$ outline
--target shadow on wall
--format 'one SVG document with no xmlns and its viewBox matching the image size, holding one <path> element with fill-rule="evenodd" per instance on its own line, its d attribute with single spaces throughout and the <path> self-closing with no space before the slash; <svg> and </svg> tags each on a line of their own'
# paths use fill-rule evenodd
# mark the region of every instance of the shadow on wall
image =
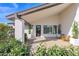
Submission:
<svg viewBox="0 0 79 59">
<path fill-rule="evenodd" d="M 62 22 L 61 20 L 62 29 L 60 30 L 62 30 L 62 34 L 72 35 L 72 33 L 70 32 L 72 32 L 71 28 L 74 21 L 75 20 L 78 9 L 78 6 L 79 4 L 73 4 L 71 5 L 61 13 L 61 18 Z"/>
</svg>

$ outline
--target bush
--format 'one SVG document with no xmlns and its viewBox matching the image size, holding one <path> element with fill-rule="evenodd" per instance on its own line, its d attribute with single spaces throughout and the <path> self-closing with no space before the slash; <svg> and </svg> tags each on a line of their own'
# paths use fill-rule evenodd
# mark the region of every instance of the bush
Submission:
<svg viewBox="0 0 79 59">
<path fill-rule="evenodd" d="M 40 56 L 45 56 L 46 54 L 46 49 L 43 45 L 39 44 L 41 45 L 38 47 L 36 52 L 35 55 Z"/>
<path fill-rule="evenodd" d="M 53 45 L 55 46 L 51 46 L 53 47 L 51 48 L 46 49 L 44 46 L 40 46 L 37 50 L 34 55 L 41 56 L 79 56 L 79 47 L 76 47 L 76 48 L 72 46 L 67 47 L 63 48 L 56 45 Z"/>
<path fill-rule="evenodd" d="M 26 56 L 30 55 L 30 51 L 28 50 L 30 50 L 28 46 L 29 45 L 25 45 L 18 41 L 14 39 L 11 39 L 7 41 L 8 42 L 2 43 L 0 45 L 0 56 L 9 56 L 7 55 L 12 56 Z"/>
<path fill-rule="evenodd" d="M 78 37 L 78 32 L 79 34 L 78 28 L 78 24 L 75 20 L 74 23 L 72 27 L 72 32 L 73 38 L 77 39 Z"/>
<path fill-rule="evenodd" d="M 15 39 L 13 36 L 11 36 L 13 37 L 9 36 L 9 31 L 10 31 L 14 28 L 11 28 L 8 26 L 4 24 L 0 24 L 0 56 L 9 56 L 7 55 L 12 56 L 25 56 L 30 55 L 30 51 L 28 50 L 30 50 L 28 45 L 23 44 Z"/>
<path fill-rule="evenodd" d="M 4 40 L 8 38 L 8 34 L 9 28 L 8 26 L 4 24 L 0 24 L 0 40 Z"/>
<path fill-rule="evenodd" d="M 54 47 L 48 49 L 47 54 L 49 56 L 61 56 L 65 55 L 67 51 L 63 48 L 61 48 L 55 45 L 56 46 L 52 46 Z"/>
</svg>

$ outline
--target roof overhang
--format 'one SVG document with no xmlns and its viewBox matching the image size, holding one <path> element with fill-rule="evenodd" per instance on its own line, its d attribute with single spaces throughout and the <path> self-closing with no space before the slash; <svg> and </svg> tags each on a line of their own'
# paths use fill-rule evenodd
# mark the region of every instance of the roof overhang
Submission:
<svg viewBox="0 0 79 59">
<path fill-rule="evenodd" d="M 70 3 L 47 3 L 45 4 L 44 4 L 40 6 L 36 7 L 26 10 L 12 14 L 6 16 L 7 18 L 11 20 L 14 19 L 15 19 L 15 15 L 17 14 L 21 16 L 21 19 L 22 17 L 25 21 L 26 19 L 30 21 L 27 22 L 33 21 L 37 19 L 41 19 L 40 18 L 52 15 L 54 15 L 61 12 L 62 11 L 70 5 Z"/>
<path fill-rule="evenodd" d="M 39 11 L 43 10 L 47 8 L 48 8 L 62 4 L 63 3 L 56 3 L 48 4 L 50 3 L 47 3 L 43 4 L 39 6 L 35 7 L 22 11 L 11 14 L 6 16 L 7 18 L 11 20 L 12 19 L 14 19 L 16 14 L 20 15 L 21 16 L 26 15 Z"/>
</svg>

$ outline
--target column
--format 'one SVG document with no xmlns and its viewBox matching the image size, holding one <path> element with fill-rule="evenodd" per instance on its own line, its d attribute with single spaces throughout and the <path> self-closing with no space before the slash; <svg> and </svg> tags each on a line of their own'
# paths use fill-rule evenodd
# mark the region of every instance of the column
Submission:
<svg viewBox="0 0 79 59">
<path fill-rule="evenodd" d="M 24 28 L 25 24 L 24 26 L 24 20 L 20 19 L 15 19 L 15 38 L 20 41 L 23 42 L 24 42 Z"/>
<path fill-rule="evenodd" d="M 44 35 L 43 30 L 43 25 L 41 25 L 41 37 L 45 36 Z"/>
</svg>

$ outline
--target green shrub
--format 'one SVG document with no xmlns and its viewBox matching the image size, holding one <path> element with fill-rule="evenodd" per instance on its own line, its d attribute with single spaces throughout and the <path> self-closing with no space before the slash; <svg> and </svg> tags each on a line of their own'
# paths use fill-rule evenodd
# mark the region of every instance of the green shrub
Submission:
<svg viewBox="0 0 79 59">
<path fill-rule="evenodd" d="M 46 54 L 46 48 L 42 45 L 40 43 L 40 45 L 37 49 L 36 53 L 33 55 L 41 56 L 45 56 Z"/>
<path fill-rule="evenodd" d="M 47 55 L 50 56 L 68 56 L 68 52 L 69 52 L 66 48 L 62 48 L 56 45 L 54 46 L 53 47 L 48 49 L 47 51 Z"/>
<path fill-rule="evenodd" d="M 43 46 L 38 47 L 38 48 L 34 55 L 41 56 L 79 56 L 79 47 L 77 47 L 77 48 L 72 46 L 66 47 L 63 48 L 56 45 L 52 46 L 52 47 L 47 49 Z"/>
<path fill-rule="evenodd" d="M 8 26 L 4 24 L 0 24 L 0 56 L 9 56 L 7 55 L 12 56 L 25 56 L 30 55 L 30 51 L 28 50 L 30 50 L 28 45 L 24 44 L 23 44 L 15 39 L 13 35 L 12 37 L 10 36 L 9 35 L 9 31 L 10 31 L 14 28 L 11 28 Z"/>
<path fill-rule="evenodd" d="M 51 55 L 56 56 L 58 56 L 64 54 L 60 52 L 63 51 L 64 53 L 63 49 L 62 49 L 59 47 L 55 45 L 56 46 L 52 46 L 54 47 L 48 49 L 47 54 L 49 56 L 53 56 Z M 60 49 L 61 49 L 61 50 L 60 51 Z"/>
<path fill-rule="evenodd" d="M 0 24 L 0 40 L 6 40 L 8 38 L 8 34 L 9 28 L 8 26 L 4 24 Z"/>
<path fill-rule="evenodd" d="M 30 51 L 28 50 L 30 50 L 28 45 L 25 45 L 18 41 L 14 39 L 11 39 L 5 42 L 6 43 L 1 43 L 0 46 L 0 56 L 9 56 L 7 55 L 12 56 L 26 56 L 30 55 Z"/>
<path fill-rule="evenodd" d="M 78 37 L 78 32 L 79 34 L 78 28 L 78 24 L 75 20 L 74 23 L 72 27 L 72 32 L 73 38 L 77 39 Z"/>
</svg>

